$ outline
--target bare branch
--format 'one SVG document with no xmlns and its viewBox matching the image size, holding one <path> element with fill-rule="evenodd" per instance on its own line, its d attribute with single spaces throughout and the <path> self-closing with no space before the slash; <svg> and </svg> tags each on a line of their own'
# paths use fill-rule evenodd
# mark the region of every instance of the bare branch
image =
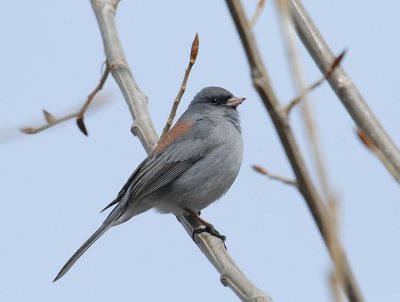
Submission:
<svg viewBox="0 0 400 302">
<path fill-rule="evenodd" d="M 290 5 L 289 0 L 278 0 L 278 10 L 280 18 L 282 31 L 289 61 L 289 65 L 292 71 L 294 84 L 298 94 L 302 91 L 305 91 L 307 86 L 305 76 L 302 69 L 300 57 L 297 46 L 295 34 L 291 27 L 290 28 L 291 19 L 289 11 Z M 319 182 L 321 185 L 323 196 L 325 200 L 330 200 L 332 195 L 327 173 L 323 158 L 323 154 L 316 125 L 313 117 L 311 104 L 309 99 L 309 95 L 304 95 L 301 110 L 302 115 L 312 152 L 314 163 L 318 177 Z"/>
<path fill-rule="evenodd" d="M 338 55 L 334 60 L 329 67 L 325 72 L 321 78 L 308 87 L 303 90 L 300 94 L 291 101 L 289 103 L 285 108 L 284 106 L 284 111 L 288 114 L 289 114 L 292 108 L 301 102 L 302 99 L 308 95 L 308 93 L 315 89 L 319 86 L 327 79 L 329 79 L 330 76 L 333 72 L 339 65 L 343 58 L 346 52 L 347 51 L 344 51 Z"/>
<path fill-rule="evenodd" d="M 253 83 L 268 111 L 274 124 L 297 179 L 299 190 L 304 197 L 332 257 L 333 250 L 329 249 L 327 232 L 329 227 L 329 214 L 310 178 L 303 159 L 296 141 L 287 119 L 287 115 L 282 113 L 278 100 L 273 90 L 249 23 L 240 0 L 226 0 L 229 9 L 239 34 L 249 62 Z M 345 256 L 343 256 L 344 268 L 344 273 L 345 277 L 342 286 L 347 296 L 350 301 L 363 301 L 362 296 Z M 335 236 L 335 245 L 343 251 L 343 249 L 338 239 Z"/>
<path fill-rule="evenodd" d="M 269 173 L 269 171 L 262 167 L 257 165 L 253 165 L 252 168 L 257 172 L 268 177 L 273 180 L 279 181 L 285 184 L 295 186 L 293 187 L 298 187 L 297 182 L 294 180 L 289 179 L 278 175 L 276 175 Z"/>
<path fill-rule="evenodd" d="M 156 145 L 158 138 L 153 126 L 150 116 L 147 109 L 147 99 L 140 90 L 133 77 L 125 58 L 121 44 L 118 35 L 114 18 L 116 5 L 119 2 L 115 0 L 90 0 L 98 22 L 102 36 L 107 59 L 110 65 L 113 66 L 112 73 L 120 88 L 131 111 L 132 116 L 134 120 L 133 133 L 137 135 L 146 151 L 150 153 Z M 229 287 L 244 301 L 272 301 L 269 297 L 255 286 L 238 268 L 224 248 L 221 240 L 207 233 L 203 233 L 195 235 L 196 244 L 221 275 L 221 279 L 224 285 Z M 193 221 L 183 215 L 177 217 L 191 238 L 194 231 L 199 225 L 197 221 Z"/>
<path fill-rule="evenodd" d="M 105 70 L 98 84 L 94 90 L 90 94 L 84 104 L 79 111 L 71 114 L 66 115 L 60 118 L 56 118 L 46 110 L 43 110 L 44 117 L 47 123 L 48 124 L 38 127 L 24 127 L 19 130 L 26 134 L 34 134 L 42 131 L 71 119 L 77 118 L 77 124 L 80 130 L 87 136 L 88 134 L 86 128 L 84 124 L 84 115 L 97 94 L 103 87 L 105 83 L 110 72 L 110 67 L 107 63 Z"/>
<path fill-rule="evenodd" d="M 162 135 L 169 131 L 170 127 L 171 127 L 176 114 L 177 109 L 180 103 L 181 99 L 183 95 L 186 90 L 186 86 L 192 67 L 194 64 L 196 60 L 198 52 L 199 46 L 199 40 L 197 32 L 192 43 L 190 55 L 190 59 L 187 67 L 185 71 L 184 77 L 181 84 L 178 94 L 175 99 L 169 116 L 165 126 L 163 130 Z"/>
<path fill-rule="evenodd" d="M 313 117 L 311 113 L 311 107 L 308 99 L 307 90 L 311 91 L 312 87 L 316 88 L 317 84 L 313 85 L 307 89 L 305 83 L 306 83 L 296 45 L 294 33 L 290 27 L 289 0 L 278 0 L 279 13 L 284 37 L 288 51 L 289 64 L 292 70 L 295 85 L 298 91 L 303 91 L 304 96 L 303 99 L 302 113 L 311 146 L 314 161 L 318 175 L 318 178 L 321 184 L 323 196 L 327 203 L 329 212 L 331 217 L 327 233 L 327 240 L 329 248 L 332 252 L 332 259 L 334 264 L 329 275 L 329 282 L 332 295 L 334 302 L 341 302 L 341 286 L 344 282 L 343 263 L 343 255 L 342 250 L 335 245 L 336 239 L 338 237 L 337 230 L 337 212 L 338 204 L 332 193 L 323 159 L 319 138 Z M 320 82 L 327 78 L 337 65 L 339 60 L 335 60 Z M 287 115 L 291 108 L 287 107 Z"/>
<path fill-rule="evenodd" d="M 256 9 L 253 16 L 252 17 L 250 21 L 251 28 L 252 26 L 253 28 L 259 16 L 263 10 L 265 6 L 265 0 L 259 0 L 257 4 Z"/>
<path fill-rule="evenodd" d="M 380 149 L 385 160 L 383 163 L 396 180 L 399 181 L 397 177 L 400 173 L 400 151 L 387 134 L 382 127 L 372 111 L 365 102 L 362 96 L 343 68 L 339 66 L 329 78 L 328 80 L 331 86 L 359 128 L 363 130 L 376 147 Z M 300 38 L 307 49 L 322 72 L 326 71 L 333 60 L 334 56 L 331 50 L 316 27 L 302 4 L 300 0 L 291 0 L 291 12 L 295 28 Z M 392 171 L 396 171 L 394 175 Z"/>
<path fill-rule="evenodd" d="M 111 72 L 120 89 L 123 94 L 134 121 L 134 123 L 131 128 L 133 135 L 138 136 L 147 153 L 151 152 L 157 144 L 158 138 L 154 127 L 147 109 L 147 97 L 142 93 L 133 77 L 129 66 L 126 60 L 125 55 L 119 37 L 114 19 L 116 8 L 119 2 L 118 0 L 91 0 L 93 10 L 94 10 L 102 36 L 106 57 L 109 65 L 113 67 Z"/>
</svg>

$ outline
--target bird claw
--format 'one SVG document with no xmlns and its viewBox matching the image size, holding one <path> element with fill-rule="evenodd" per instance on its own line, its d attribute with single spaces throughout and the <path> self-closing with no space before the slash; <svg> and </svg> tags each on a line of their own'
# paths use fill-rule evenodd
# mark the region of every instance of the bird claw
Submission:
<svg viewBox="0 0 400 302">
<path fill-rule="evenodd" d="M 204 225 L 195 229 L 192 234 L 192 238 L 194 242 L 195 240 L 195 235 L 197 235 L 206 232 L 220 239 L 224 242 L 225 242 L 226 238 L 226 236 L 221 234 L 215 229 L 213 225 L 209 224 L 208 225 Z"/>
</svg>

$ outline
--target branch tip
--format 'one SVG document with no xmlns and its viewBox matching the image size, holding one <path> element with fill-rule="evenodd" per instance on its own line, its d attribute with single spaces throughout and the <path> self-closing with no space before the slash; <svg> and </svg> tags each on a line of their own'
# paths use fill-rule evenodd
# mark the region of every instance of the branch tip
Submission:
<svg viewBox="0 0 400 302">
<path fill-rule="evenodd" d="M 268 174 L 268 171 L 264 168 L 260 166 L 256 165 L 252 165 L 252 168 L 257 172 L 264 175 Z"/>
<path fill-rule="evenodd" d="M 169 131 L 170 127 L 171 127 L 176 114 L 177 109 L 180 103 L 182 97 L 186 90 L 186 87 L 190 72 L 196 60 L 198 54 L 199 46 L 199 38 L 197 32 L 192 43 L 190 55 L 190 60 L 187 67 L 185 71 L 184 77 L 181 84 L 179 91 L 175 99 L 174 99 L 170 114 L 165 125 L 161 136 L 162 136 Z"/>
<path fill-rule="evenodd" d="M 199 37 L 197 32 L 195 36 L 195 37 L 192 43 L 191 51 L 190 56 L 190 60 L 191 64 L 194 64 L 197 58 L 199 46 Z"/>
<path fill-rule="evenodd" d="M 35 134 L 37 132 L 35 128 L 31 127 L 22 127 L 24 128 L 20 128 L 20 131 L 26 134 Z"/>
</svg>

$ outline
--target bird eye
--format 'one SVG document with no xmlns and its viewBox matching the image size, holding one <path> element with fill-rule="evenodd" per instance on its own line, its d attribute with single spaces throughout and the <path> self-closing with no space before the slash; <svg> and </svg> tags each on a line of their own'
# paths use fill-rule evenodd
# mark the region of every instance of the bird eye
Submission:
<svg viewBox="0 0 400 302">
<path fill-rule="evenodd" d="M 212 99 L 212 103 L 215 104 L 219 103 L 218 102 L 218 100 L 219 99 L 216 98 Z"/>
</svg>

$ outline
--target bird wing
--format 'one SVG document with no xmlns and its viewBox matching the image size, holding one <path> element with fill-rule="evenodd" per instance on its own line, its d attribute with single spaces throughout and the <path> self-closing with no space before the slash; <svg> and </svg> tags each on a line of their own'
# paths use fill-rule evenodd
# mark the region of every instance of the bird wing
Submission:
<svg viewBox="0 0 400 302">
<path fill-rule="evenodd" d="M 208 137 L 210 133 L 215 126 L 215 122 L 207 119 L 201 121 L 201 130 L 198 123 L 192 124 L 185 120 L 178 121 L 173 128 L 162 137 L 154 151 L 145 159 L 133 173 L 119 193 L 116 199 L 107 206 L 104 210 L 122 201 L 128 193 L 127 202 L 131 202 L 145 197 L 176 179 L 205 155 L 213 149 L 212 141 Z"/>
<path fill-rule="evenodd" d="M 139 172 L 146 163 L 147 162 L 149 161 L 150 157 L 147 157 L 135 170 L 131 175 L 128 180 L 122 188 L 115 199 L 109 204 L 104 208 L 100 211 L 102 212 L 106 210 L 116 204 L 120 202 L 125 194 L 129 188 L 131 183 L 132 183 Z"/>
</svg>

